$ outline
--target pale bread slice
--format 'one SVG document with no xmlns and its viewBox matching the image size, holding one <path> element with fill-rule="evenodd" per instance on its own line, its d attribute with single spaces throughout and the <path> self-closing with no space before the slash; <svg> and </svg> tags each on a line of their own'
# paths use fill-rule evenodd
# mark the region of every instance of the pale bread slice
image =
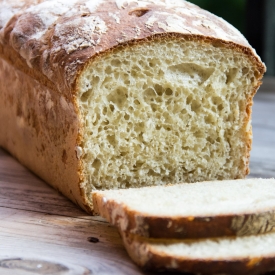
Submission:
<svg viewBox="0 0 275 275">
<path fill-rule="evenodd" d="M 147 187 L 136 189 L 101 191 L 93 193 L 93 200 L 96 211 L 114 225 L 118 226 L 120 230 L 125 231 L 142 236 L 154 238 L 201 238 L 231 236 L 244 236 L 275 231 L 275 179 L 247 179 L 245 180 L 231 180 L 206 182 L 187 184 L 185 183 L 176 185 Z"/>
<path fill-rule="evenodd" d="M 185 272 L 199 274 L 217 274 L 248 275 L 261 274 L 270 271 L 275 270 L 275 233 L 270 233 L 254 236 L 217 238 L 213 239 L 187 240 L 175 240 L 151 239 L 142 237 L 124 232 L 120 232 L 123 239 L 124 245 L 133 261 L 145 269 L 161 271 L 170 271 Z"/>
</svg>

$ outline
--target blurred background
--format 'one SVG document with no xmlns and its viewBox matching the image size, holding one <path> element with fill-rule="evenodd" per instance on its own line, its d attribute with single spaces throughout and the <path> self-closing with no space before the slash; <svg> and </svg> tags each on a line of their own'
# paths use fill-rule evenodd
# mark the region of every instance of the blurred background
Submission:
<svg viewBox="0 0 275 275">
<path fill-rule="evenodd" d="M 249 42 L 265 63 L 267 67 L 267 71 L 266 76 L 275 76 L 275 0 L 203 0 L 187 0 L 221 17 L 236 27 L 247 38 Z"/>
</svg>

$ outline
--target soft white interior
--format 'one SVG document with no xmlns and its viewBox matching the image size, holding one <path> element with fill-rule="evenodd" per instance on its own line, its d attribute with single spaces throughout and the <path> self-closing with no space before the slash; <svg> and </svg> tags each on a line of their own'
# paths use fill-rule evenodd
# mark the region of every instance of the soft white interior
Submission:
<svg viewBox="0 0 275 275">
<path fill-rule="evenodd" d="M 118 205 L 125 204 L 128 209 L 132 209 L 140 213 L 144 213 L 148 216 L 152 215 L 154 216 L 169 217 L 184 216 L 188 217 L 193 216 L 210 216 L 231 214 L 254 213 L 275 210 L 275 179 L 248 179 L 244 180 L 231 180 L 195 183 L 189 184 L 180 184 L 169 186 L 159 186 L 121 190 L 105 191 L 103 196 L 105 203 L 114 200 Z"/>
<path fill-rule="evenodd" d="M 148 242 L 149 250 L 156 254 L 164 256 L 167 255 L 171 255 L 176 260 L 180 258 L 188 259 L 207 260 L 215 261 L 216 260 L 224 260 L 229 261 L 235 258 L 242 259 L 254 257 L 258 257 L 260 258 L 269 256 L 274 257 L 275 253 L 275 233 L 269 233 L 266 234 L 254 236 L 231 238 L 225 238 L 209 239 L 185 242 L 183 241 L 176 242 L 172 241 L 168 242 Z"/>
<path fill-rule="evenodd" d="M 78 101 L 84 127 L 82 148 L 84 153 L 82 156 L 86 178 L 85 182 L 87 194 L 93 189 L 125 188 L 181 182 L 190 182 L 217 179 L 241 178 L 245 176 L 248 150 L 247 144 L 251 138 L 249 119 L 246 111 L 247 99 L 251 97 L 252 88 L 257 82 L 252 64 L 243 54 L 209 44 L 177 39 L 157 40 L 126 48 L 121 48 L 94 60 L 80 76 L 80 91 Z"/>
</svg>

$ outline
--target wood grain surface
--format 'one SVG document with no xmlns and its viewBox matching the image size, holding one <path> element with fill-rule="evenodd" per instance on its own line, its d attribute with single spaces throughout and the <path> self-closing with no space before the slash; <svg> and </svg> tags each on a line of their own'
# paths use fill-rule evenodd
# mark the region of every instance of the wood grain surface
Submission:
<svg viewBox="0 0 275 275">
<path fill-rule="evenodd" d="M 124 249 L 117 230 L 100 217 L 91 217 L 73 204 L 21 165 L 0 147 L 0 270 L 0 274 L 69 274 L 143 274 L 143 272 L 132 263 Z"/>
<path fill-rule="evenodd" d="M 120 238 L 116 229 L 108 224 L 105 220 L 99 217 L 91 217 L 78 208 L 56 191 L 50 187 L 20 164 L 0 147 L 0 274 L 24 275 L 29 274 L 49 274 L 53 275 L 82 274 L 96 274 L 100 275 L 115 274 L 150 274 L 139 269 L 130 259 L 125 251 Z M 254 137 L 250 168 L 251 172 L 250 177 L 275 177 L 275 80 L 267 77 L 260 92 L 256 95 L 253 110 L 253 129 Z"/>
</svg>

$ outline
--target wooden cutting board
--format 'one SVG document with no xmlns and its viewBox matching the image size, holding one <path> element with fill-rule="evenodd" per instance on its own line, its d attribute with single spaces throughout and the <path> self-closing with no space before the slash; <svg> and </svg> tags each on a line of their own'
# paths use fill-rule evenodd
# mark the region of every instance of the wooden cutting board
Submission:
<svg viewBox="0 0 275 275">
<path fill-rule="evenodd" d="M 154 274 L 144 272 L 133 264 L 125 251 L 120 238 L 115 228 L 109 225 L 106 221 L 99 217 L 91 217 L 78 208 L 56 191 L 50 187 L 21 165 L 0 147 L 0 275 L 51 274 L 65 275 L 72 274 L 95 274 L 99 275 L 114 274 Z M 275 82 L 273 78 L 268 80 L 256 97 L 253 112 L 253 127 L 254 139 L 251 157 L 251 177 L 275 177 Z"/>
</svg>

